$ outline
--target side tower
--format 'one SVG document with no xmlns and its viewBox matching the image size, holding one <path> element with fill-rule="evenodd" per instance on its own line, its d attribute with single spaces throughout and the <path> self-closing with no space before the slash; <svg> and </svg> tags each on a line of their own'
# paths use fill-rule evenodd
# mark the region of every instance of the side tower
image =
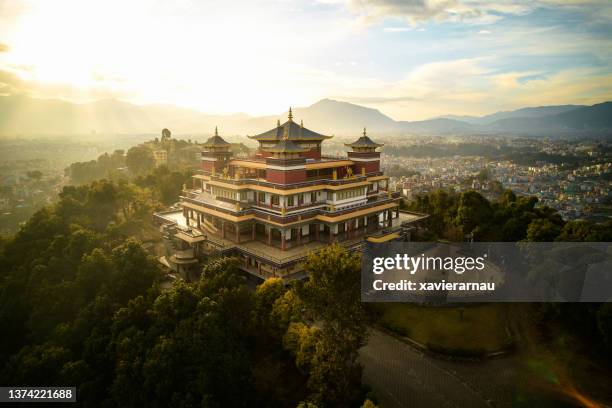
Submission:
<svg viewBox="0 0 612 408">
<path fill-rule="evenodd" d="M 364 128 L 362 136 L 354 142 L 349 144 L 344 145 L 353 149 L 347 153 L 349 159 L 353 161 L 356 174 L 363 174 L 363 175 L 380 171 L 380 152 L 376 151 L 376 149 L 383 146 L 383 144 L 376 143 L 367 136 L 366 128 Z"/>
<path fill-rule="evenodd" d="M 231 145 L 218 135 L 218 130 L 215 126 L 215 134 L 202 145 L 204 149 L 201 154 L 202 164 L 202 170 L 211 174 L 217 174 L 223 171 L 223 169 L 228 167 L 232 156 L 232 153 L 230 149 Z"/>
</svg>

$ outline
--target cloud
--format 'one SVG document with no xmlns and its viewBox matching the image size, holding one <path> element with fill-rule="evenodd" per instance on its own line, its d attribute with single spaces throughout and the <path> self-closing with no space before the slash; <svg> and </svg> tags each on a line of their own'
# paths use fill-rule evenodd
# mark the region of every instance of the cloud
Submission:
<svg viewBox="0 0 612 408">
<path fill-rule="evenodd" d="M 482 35 L 488 35 L 492 33 L 490 30 L 481 30 L 477 32 L 479 33 L 477 34 Z"/>
<path fill-rule="evenodd" d="M 385 27 L 383 30 L 383 31 L 388 32 L 393 32 L 391 33 L 400 32 L 404 32 L 411 31 L 412 29 L 408 27 Z"/>
<path fill-rule="evenodd" d="M 448 8 L 456 4 L 456 0 L 385 0 L 381 1 L 371 0 L 347 0 L 347 6 L 350 11 L 361 15 L 364 20 L 371 22 L 379 20 L 388 17 L 404 17 L 413 23 L 417 21 L 427 20 L 444 14 Z"/>
<path fill-rule="evenodd" d="M 365 22 L 375 22 L 389 17 L 406 19 L 413 24 L 424 21 L 432 20 L 451 21 L 462 21 L 477 24 L 486 24 L 493 23 L 502 17 L 498 13 L 509 14 L 522 14 L 531 11 L 532 7 L 526 3 L 516 3 L 481 1 L 439 0 L 347 0 L 346 5 L 350 11 L 361 16 Z"/>
<path fill-rule="evenodd" d="M 462 22 L 470 24 L 491 24 L 508 15 L 526 15 L 539 8 L 565 8 L 573 11 L 580 10 L 591 14 L 595 10 L 599 18 L 605 18 L 609 20 L 612 16 L 612 2 L 605 0 L 519 0 L 512 1 L 506 0 L 394 0 L 339 0 L 352 13 L 358 16 L 364 23 L 373 23 L 389 18 L 398 18 L 407 20 L 412 24 L 429 21 L 447 21 Z"/>
<path fill-rule="evenodd" d="M 0 53 L 4 53 L 9 51 L 10 49 L 10 48 L 7 44 L 1 43 L 0 44 Z"/>
<path fill-rule="evenodd" d="M 604 69 L 586 68 L 570 68 L 554 73 L 532 70 L 501 72 L 488 67 L 492 60 L 485 58 L 476 58 L 434 62 L 422 65 L 410 71 L 399 81 L 373 84 L 369 90 L 365 85 L 359 93 L 337 94 L 335 98 L 376 108 L 396 119 L 403 120 L 416 120 L 448 114 L 481 115 L 501 110 L 508 110 L 537 105 L 554 105 L 570 103 L 581 104 L 593 104 L 612 99 L 612 73 Z"/>
<path fill-rule="evenodd" d="M 77 102 L 86 102 L 100 99 L 117 98 L 128 98 L 134 96 L 124 90 L 116 89 L 111 89 L 103 84 L 97 87 L 90 88 L 85 91 L 77 86 L 66 83 L 48 83 L 28 78 L 31 71 L 31 67 L 16 68 L 12 70 L 6 69 L 0 69 L 0 95 L 19 95 L 37 98 L 56 98 L 70 100 Z"/>
</svg>

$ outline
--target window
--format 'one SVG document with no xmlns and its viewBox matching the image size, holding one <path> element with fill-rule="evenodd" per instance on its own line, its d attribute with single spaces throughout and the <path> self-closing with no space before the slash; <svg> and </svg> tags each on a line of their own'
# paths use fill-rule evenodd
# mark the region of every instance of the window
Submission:
<svg viewBox="0 0 612 408">
<path fill-rule="evenodd" d="M 288 196 L 287 202 L 287 206 L 290 207 L 295 205 L 294 202 L 294 196 Z"/>
<path fill-rule="evenodd" d="M 258 201 L 261 203 L 265 202 L 265 193 L 261 192 L 259 192 L 258 195 Z"/>
<path fill-rule="evenodd" d="M 279 196 L 277 195 L 272 195 L 271 198 L 272 205 L 279 205 Z"/>
<path fill-rule="evenodd" d="M 336 200 L 341 201 L 339 200 L 344 200 L 358 197 L 364 194 L 365 190 L 362 188 L 356 188 L 358 189 L 353 189 L 343 190 L 336 193 Z"/>
<path fill-rule="evenodd" d="M 313 204 L 314 203 L 317 201 L 316 193 L 312 192 L 310 195 L 310 200 Z"/>
<path fill-rule="evenodd" d="M 236 195 L 234 191 L 214 186 L 212 188 L 212 194 L 218 197 L 224 198 L 227 199 L 234 200 L 236 199 Z"/>
</svg>

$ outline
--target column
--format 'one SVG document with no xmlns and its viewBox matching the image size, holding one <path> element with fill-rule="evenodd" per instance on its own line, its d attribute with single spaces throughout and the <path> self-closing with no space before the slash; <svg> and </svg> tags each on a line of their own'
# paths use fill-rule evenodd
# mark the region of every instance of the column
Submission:
<svg viewBox="0 0 612 408">
<path fill-rule="evenodd" d="M 333 241 L 333 231 L 334 225 L 330 225 L 329 228 L 329 235 L 328 239 L 329 243 L 332 243 Z"/>
<path fill-rule="evenodd" d="M 349 220 L 347 224 L 348 224 L 347 231 L 347 238 L 350 239 L 352 237 L 353 221 L 354 220 Z"/>
<path fill-rule="evenodd" d="M 235 224 L 235 237 L 236 243 L 240 244 L 240 229 L 238 224 Z"/>
<path fill-rule="evenodd" d="M 225 222 L 223 219 L 221 222 L 221 238 L 224 239 L 225 237 Z"/>
<path fill-rule="evenodd" d="M 272 246 L 271 238 L 272 240 L 272 232 L 271 234 L 272 228 L 270 227 L 267 228 L 267 233 L 268 245 Z"/>
<path fill-rule="evenodd" d="M 297 228 L 297 244 L 300 245 L 301 243 L 302 230 L 302 226 L 301 226 Z"/>
<path fill-rule="evenodd" d="M 314 224 L 315 226 L 315 240 L 318 241 L 319 241 L 320 224 Z"/>
<path fill-rule="evenodd" d="M 256 238 L 256 227 L 254 223 L 252 225 L 252 240 L 255 240 Z"/>
<path fill-rule="evenodd" d="M 285 249 L 285 230 L 280 230 L 281 234 L 280 236 L 281 238 L 281 250 L 284 251 Z"/>
</svg>

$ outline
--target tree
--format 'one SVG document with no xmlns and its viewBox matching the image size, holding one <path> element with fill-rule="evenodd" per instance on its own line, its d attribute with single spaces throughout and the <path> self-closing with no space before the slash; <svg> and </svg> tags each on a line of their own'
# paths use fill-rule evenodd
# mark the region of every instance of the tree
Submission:
<svg viewBox="0 0 612 408">
<path fill-rule="evenodd" d="M 252 313 L 252 319 L 254 326 L 254 330 L 258 332 L 263 332 L 268 334 L 264 337 L 269 338 L 277 337 L 281 339 L 277 330 L 278 324 L 272 313 L 275 303 L 284 296 L 286 289 L 283 280 L 279 278 L 273 278 L 265 281 L 257 287 L 255 292 Z"/>
<path fill-rule="evenodd" d="M 360 301 L 360 274 L 361 266 L 359 256 L 348 252 L 337 244 L 310 255 L 304 264 L 304 268 L 309 275 L 309 280 L 297 291 L 306 308 L 310 310 L 315 319 L 322 323 L 321 335 L 315 346 L 315 350 L 310 365 L 308 385 L 316 401 L 331 405 L 341 405 L 358 398 L 361 375 L 361 367 L 357 361 L 359 348 L 363 346 L 367 337 L 365 312 Z"/>
<path fill-rule="evenodd" d="M 561 233 L 561 229 L 558 225 L 554 224 L 548 219 L 534 219 L 529 225 L 527 229 L 527 240 L 535 242 L 550 242 L 554 241 L 556 237 Z"/>
<path fill-rule="evenodd" d="M 142 175 L 147 173 L 153 169 L 155 165 L 155 160 L 151 150 L 143 146 L 136 146 L 129 149 L 126 156 L 126 164 L 128 168 L 133 175 Z"/>
<path fill-rule="evenodd" d="M 468 191 L 463 193 L 459 196 L 457 212 L 456 223 L 462 227 L 464 233 L 468 233 L 473 232 L 478 226 L 482 230 L 486 229 L 490 222 L 493 214 L 491 206 L 488 200 L 478 193 L 474 191 Z"/>
<path fill-rule="evenodd" d="M 603 224 L 595 224 L 586 220 L 574 220 L 565 224 L 565 225 L 556 240 L 564 242 L 608 242 L 612 240 L 612 222 L 609 221 Z"/>
<path fill-rule="evenodd" d="M 160 273 L 157 262 L 150 256 L 145 251 L 139 242 L 133 239 L 128 239 L 121 245 L 113 249 L 111 256 L 115 272 L 111 282 L 112 292 L 120 303 L 125 303 L 130 299 L 140 294 L 145 293 L 148 288 L 150 288 Z"/>
</svg>

